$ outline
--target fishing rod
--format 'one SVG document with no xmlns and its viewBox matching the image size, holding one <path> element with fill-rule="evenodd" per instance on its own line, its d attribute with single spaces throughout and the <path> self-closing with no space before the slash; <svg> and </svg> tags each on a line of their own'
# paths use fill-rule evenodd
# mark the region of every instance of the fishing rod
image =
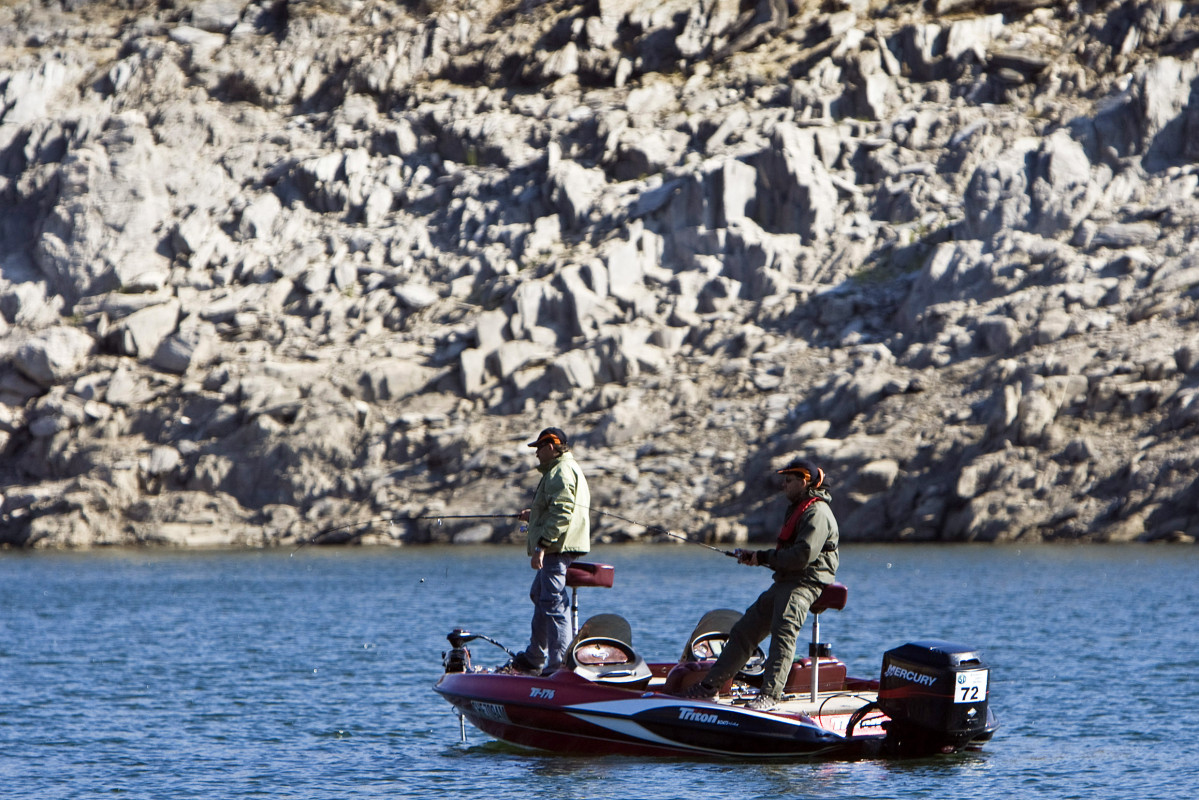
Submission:
<svg viewBox="0 0 1199 800">
<path fill-rule="evenodd" d="M 390 517 L 380 517 L 326 528 L 301 542 L 297 551 L 308 544 L 315 543 L 325 536 L 339 531 L 362 526 L 367 526 L 382 522 L 392 523 L 397 522 L 413 522 L 423 520 L 436 520 L 439 526 L 442 520 L 483 519 L 503 519 L 520 518 L 522 514 L 481 514 L 459 515 L 427 514 L 425 515 L 402 515 Z M 675 533 L 659 525 L 652 525 L 635 520 L 610 511 L 590 507 L 586 509 L 602 516 L 609 516 L 644 528 L 649 532 L 662 534 L 736 559 L 738 554 L 690 538 L 686 535 Z"/>
<path fill-rule="evenodd" d="M 598 509 L 590 509 L 598 514 L 615 518 L 645 528 L 650 532 L 663 534 L 685 542 L 699 546 L 730 557 L 737 558 L 737 553 L 721 549 L 692 539 L 685 535 L 675 533 L 657 525 L 650 525 L 620 515 L 615 513 Z"/>
<path fill-rule="evenodd" d="M 378 517 L 344 524 L 323 529 L 302 541 L 297 548 L 297 551 L 307 545 L 316 543 L 323 537 L 340 531 L 363 526 L 369 526 L 379 523 L 412 522 L 424 520 L 436 520 L 439 526 L 442 520 L 487 519 L 518 518 L 520 514 L 482 514 L 462 515 L 427 514 L 423 515 L 401 515 L 386 517 Z M 365 534 L 360 533 L 351 538 Z"/>
</svg>

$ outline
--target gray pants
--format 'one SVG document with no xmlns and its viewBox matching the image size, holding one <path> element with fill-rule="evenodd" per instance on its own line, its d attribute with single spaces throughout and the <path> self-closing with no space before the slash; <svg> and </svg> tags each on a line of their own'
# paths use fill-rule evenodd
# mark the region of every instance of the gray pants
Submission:
<svg viewBox="0 0 1199 800">
<path fill-rule="evenodd" d="M 531 666 L 545 670 L 553 670 L 561 667 L 573 635 L 571 628 L 569 595 L 566 585 L 566 573 L 568 566 L 576 560 L 577 554 L 545 554 L 542 568 L 537 571 L 530 589 L 530 597 L 534 605 L 530 642 L 523 654 Z"/>
</svg>

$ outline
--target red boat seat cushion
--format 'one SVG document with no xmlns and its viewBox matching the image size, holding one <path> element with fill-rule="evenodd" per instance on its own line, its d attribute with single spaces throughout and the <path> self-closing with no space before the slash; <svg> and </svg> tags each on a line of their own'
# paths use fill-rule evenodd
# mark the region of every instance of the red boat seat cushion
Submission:
<svg viewBox="0 0 1199 800">
<path fill-rule="evenodd" d="M 614 580 L 614 567 L 610 565 L 576 561 L 567 567 L 566 583 L 567 587 L 591 587 L 612 588 Z"/>
<path fill-rule="evenodd" d="M 828 609 L 842 610 L 846 605 L 848 589 L 844 584 L 833 583 L 824 587 L 821 594 L 810 608 L 811 613 L 818 614 Z"/>
<path fill-rule="evenodd" d="M 623 649 L 612 644 L 595 641 L 584 643 L 575 649 L 573 655 L 577 663 L 587 665 L 606 665 L 630 663 L 629 656 Z"/>
</svg>

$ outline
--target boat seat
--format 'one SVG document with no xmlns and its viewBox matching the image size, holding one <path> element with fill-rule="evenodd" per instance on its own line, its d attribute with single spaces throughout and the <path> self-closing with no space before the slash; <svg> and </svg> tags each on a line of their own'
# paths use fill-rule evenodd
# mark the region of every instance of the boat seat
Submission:
<svg viewBox="0 0 1199 800">
<path fill-rule="evenodd" d="M 839 583 L 833 583 L 824 587 L 821 594 L 809 609 L 812 614 L 819 614 L 828 609 L 841 610 L 846 606 L 848 591 L 846 585 Z"/>
<path fill-rule="evenodd" d="M 614 567 L 610 565 L 576 561 L 567 566 L 566 581 L 566 586 L 573 588 L 591 587 L 612 588 L 614 581 Z"/>
<path fill-rule="evenodd" d="M 637 654 L 631 644 L 631 628 L 624 618 L 615 614 L 601 614 L 588 619 L 580 629 L 568 651 L 565 667 L 584 678 L 594 682 L 643 690 L 648 684 L 652 676 L 651 670 L 642 657 Z"/>
<path fill-rule="evenodd" d="M 688 637 L 678 664 L 667 675 L 664 690 L 670 693 L 681 691 L 704 678 L 722 652 L 734 624 L 742 617 L 742 613 L 731 609 L 715 609 L 705 613 Z M 736 679 L 748 682 L 759 680 L 764 669 L 765 655 L 760 646 L 756 648 L 744 667 L 736 675 Z M 728 691 L 731 686 L 731 679 L 721 691 Z"/>
<path fill-rule="evenodd" d="M 706 613 L 689 636 L 679 664 L 667 674 L 664 692 L 676 693 L 703 679 L 727 642 L 729 633 L 742 614 L 732 609 L 716 609 Z M 818 661 L 815 672 L 819 691 L 836 691 L 843 688 L 846 677 L 846 665 L 826 655 Z M 813 615 L 818 615 L 829 609 L 842 610 L 847 602 L 848 589 L 844 584 L 834 583 L 825 587 L 809 609 Z M 811 688 L 813 673 L 810 657 L 799 659 L 793 664 L 785 686 L 786 692 L 796 692 Z M 761 686 L 767 656 L 758 646 L 744 668 L 736 675 L 736 679 L 753 686 Z M 819 617 L 813 616 L 813 643 L 818 642 L 819 630 Z M 721 689 L 726 693 L 730 688 L 731 682 Z"/>
<path fill-rule="evenodd" d="M 712 660 L 718 657 L 734 624 L 743 615 L 732 609 L 715 609 L 704 614 L 688 637 L 679 662 Z"/>
<path fill-rule="evenodd" d="M 576 561 L 567 566 L 566 585 L 571 588 L 570 614 L 572 635 L 579 631 L 578 616 L 578 588 L 592 587 L 605 588 L 612 588 L 614 581 L 614 567 L 610 565 L 587 562 Z"/>
<path fill-rule="evenodd" d="M 705 613 L 689 636 L 680 662 L 701 661 L 713 661 L 718 658 L 728 640 L 732 627 L 744 615 L 740 612 L 730 609 L 716 609 Z M 755 647 L 754 652 L 737 676 L 744 678 L 761 675 L 766 657 L 760 647 Z"/>
<path fill-rule="evenodd" d="M 793 663 L 784 690 L 790 692 L 808 691 L 811 702 L 815 702 L 820 692 L 839 691 L 845 688 L 846 666 L 832 656 L 830 645 L 820 641 L 820 614 L 829 609 L 842 610 L 847 603 L 848 589 L 843 583 L 832 583 L 824 587 L 820 595 L 809 609 L 812 614 L 812 637 L 809 646 L 808 658 L 798 659 Z"/>
</svg>

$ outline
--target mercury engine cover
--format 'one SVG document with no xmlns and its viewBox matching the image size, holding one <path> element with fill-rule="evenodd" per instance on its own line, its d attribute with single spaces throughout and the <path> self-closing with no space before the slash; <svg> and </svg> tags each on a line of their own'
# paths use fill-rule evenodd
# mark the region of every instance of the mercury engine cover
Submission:
<svg viewBox="0 0 1199 800">
<path fill-rule="evenodd" d="M 891 719 L 888 733 L 907 749 L 955 750 L 988 733 L 988 668 L 974 648 L 940 640 L 926 640 L 906 644 L 886 652 L 883 658 L 878 705 Z"/>
</svg>

